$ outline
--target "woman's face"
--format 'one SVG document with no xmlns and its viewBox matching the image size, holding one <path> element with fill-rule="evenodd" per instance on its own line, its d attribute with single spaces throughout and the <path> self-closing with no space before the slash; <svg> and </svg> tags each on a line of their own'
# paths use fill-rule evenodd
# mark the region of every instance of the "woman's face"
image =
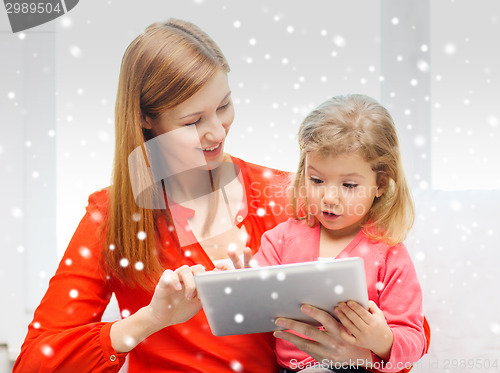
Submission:
<svg viewBox="0 0 500 373">
<path fill-rule="evenodd" d="M 231 99 L 227 75 L 224 71 L 219 70 L 214 75 L 199 91 L 187 100 L 173 108 L 165 111 L 155 119 L 146 117 L 143 126 L 152 131 L 155 137 L 152 141 L 159 143 L 161 150 L 161 156 L 166 158 L 169 167 L 173 173 L 180 172 L 195 168 L 206 166 L 211 169 L 217 167 L 223 160 L 224 141 L 234 118 L 234 109 Z"/>
</svg>

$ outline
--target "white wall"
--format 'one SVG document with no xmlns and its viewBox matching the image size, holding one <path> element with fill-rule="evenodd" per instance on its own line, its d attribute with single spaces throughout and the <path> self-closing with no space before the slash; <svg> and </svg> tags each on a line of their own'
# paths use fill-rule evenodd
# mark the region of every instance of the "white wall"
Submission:
<svg viewBox="0 0 500 373">
<path fill-rule="evenodd" d="M 6 15 L 0 11 L 0 179 L 0 239 L 4 261 L 0 262 L 0 293 L 10 306 L 0 308 L 0 344 L 7 343 L 14 358 L 24 337 L 29 320 L 82 214 L 89 194 L 109 184 L 114 140 L 113 109 L 120 61 L 127 44 L 150 23 L 173 17 L 187 19 L 201 26 L 219 43 L 231 66 L 230 81 L 237 114 L 227 145 L 228 151 L 247 160 L 292 171 L 298 159 L 295 132 L 306 113 L 329 96 L 350 92 L 366 93 L 383 102 L 393 114 L 400 134 L 405 164 L 417 204 L 418 219 L 408 243 L 424 289 L 425 311 L 433 332 L 431 352 L 414 371 L 464 371 L 453 367 L 453 359 L 497 360 L 500 366 L 500 298 L 495 285 L 500 283 L 494 264 L 500 259 L 497 241 L 500 174 L 498 164 L 500 149 L 493 143 L 498 136 L 500 87 L 498 54 L 493 46 L 500 43 L 500 3 L 493 0 L 431 1 L 315 0 L 303 5 L 286 1 L 223 2 L 214 0 L 172 1 L 136 1 L 81 2 L 65 17 L 21 34 L 11 34 Z"/>
</svg>

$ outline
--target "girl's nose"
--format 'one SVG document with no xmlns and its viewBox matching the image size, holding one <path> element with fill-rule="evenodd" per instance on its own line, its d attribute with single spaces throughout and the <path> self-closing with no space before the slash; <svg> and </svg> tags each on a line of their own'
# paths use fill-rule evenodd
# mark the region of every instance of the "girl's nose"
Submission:
<svg viewBox="0 0 500 373">
<path fill-rule="evenodd" d="M 338 188 L 336 187 L 327 187 L 325 190 L 323 197 L 323 203 L 327 205 L 337 205 L 340 203 L 339 192 Z"/>
</svg>

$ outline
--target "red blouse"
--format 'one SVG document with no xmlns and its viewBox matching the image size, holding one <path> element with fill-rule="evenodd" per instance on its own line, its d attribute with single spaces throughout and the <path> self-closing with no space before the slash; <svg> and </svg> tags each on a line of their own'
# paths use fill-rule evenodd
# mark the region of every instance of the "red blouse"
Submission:
<svg viewBox="0 0 500 373">
<path fill-rule="evenodd" d="M 126 353 L 116 353 L 111 345 L 110 334 L 111 323 L 101 322 L 101 317 L 113 293 L 115 293 L 121 312 L 132 314 L 149 303 L 153 294 L 141 289 L 129 289 L 107 276 L 100 264 L 99 258 L 104 247 L 104 237 L 99 232 L 99 227 L 107 215 L 109 204 L 108 189 L 91 194 L 86 213 L 79 225 L 40 304 L 36 310 L 20 354 L 15 364 L 13 372 L 118 372 L 125 360 Z M 275 372 L 279 369 L 273 351 L 274 339 L 270 333 L 219 337 L 212 336 L 203 310 L 187 322 L 166 328 L 152 335 L 129 352 L 129 372 Z M 248 245 L 255 252 L 259 249 L 262 234 L 287 218 L 285 207 L 289 174 L 242 161 L 233 157 L 233 163 L 241 169 L 240 178 L 244 185 L 247 204 L 243 210 L 247 216 L 238 215 L 236 219 L 239 225 L 244 225 L 249 236 Z M 157 246 L 174 262 L 172 270 L 184 264 L 191 265 L 200 263 L 210 270 L 214 265 L 198 243 L 179 248 L 164 218 L 159 218 L 157 222 L 158 240 Z"/>
</svg>

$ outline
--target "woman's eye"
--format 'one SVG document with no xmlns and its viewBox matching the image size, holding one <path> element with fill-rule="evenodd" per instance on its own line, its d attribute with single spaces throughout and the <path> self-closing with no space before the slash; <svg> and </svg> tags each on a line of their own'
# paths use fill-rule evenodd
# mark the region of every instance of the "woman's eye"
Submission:
<svg viewBox="0 0 500 373">
<path fill-rule="evenodd" d="M 190 126 L 198 124 L 201 120 L 201 118 L 196 121 L 191 123 L 187 123 L 186 126 Z"/>
<path fill-rule="evenodd" d="M 359 184 L 351 183 L 344 183 L 343 185 L 345 188 L 352 189 L 356 188 L 358 185 Z"/>
<path fill-rule="evenodd" d="M 231 101 L 228 101 L 227 103 L 222 106 L 217 109 L 219 110 L 223 110 L 229 107 L 231 103 Z"/>
<path fill-rule="evenodd" d="M 311 177 L 309 178 L 312 183 L 315 184 L 321 184 L 322 182 L 322 180 L 315 177 Z"/>
</svg>

